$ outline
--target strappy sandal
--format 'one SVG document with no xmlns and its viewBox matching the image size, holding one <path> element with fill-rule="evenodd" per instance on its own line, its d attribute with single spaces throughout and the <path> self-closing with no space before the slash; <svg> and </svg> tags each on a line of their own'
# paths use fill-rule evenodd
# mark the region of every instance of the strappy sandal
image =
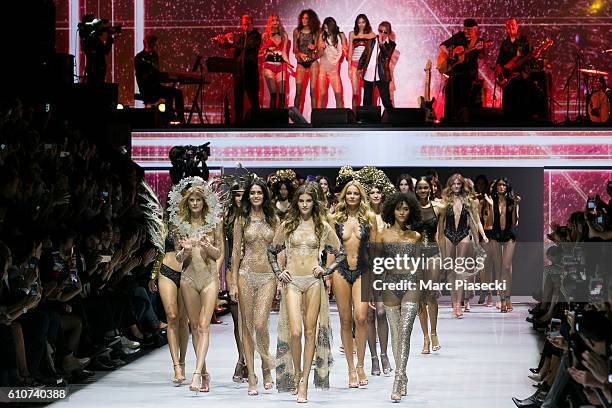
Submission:
<svg viewBox="0 0 612 408">
<path fill-rule="evenodd" d="M 381 353 L 380 357 L 382 366 L 383 368 L 383 374 L 386 376 L 390 374 L 393 370 L 391 366 L 390 365 L 389 360 L 386 353 Z"/>
<path fill-rule="evenodd" d="M 438 337 L 436 333 L 431 333 L 431 337 L 432 351 L 437 351 L 441 349 L 441 346 L 439 342 Z"/>
<path fill-rule="evenodd" d="M 359 388 L 359 384 L 357 378 L 358 378 L 356 370 L 350 370 L 349 373 L 349 379 L 348 388 Z"/>
<path fill-rule="evenodd" d="M 371 358 L 372 362 L 371 375 L 374 376 L 380 376 L 381 374 L 381 372 L 379 364 L 379 360 L 377 356 L 372 356 Z"/>
<path fill-rule="evenodd" d="M 262 370 L 263 374 L 264 388 L 265 390 L 269 390 L 273 388 L 274 386 L 274 382 L 272 381 L 271 370 L 269 369 L 265 369 L 267 370 Z"/>
<path fill-rule="evenodd" d="M 206 393 L 210 391 L 210 377 L 209 373 L 207 373 L 202 376 L 202 384 L 200 388 L 200 391 Z"/>
<path fill-rule="evenodd" d="M 365 373 L 364 367 L 362 366 L 356 366 L 358 376 L 359 380 L 359 386 L 367 386 L 369 382 Z"/>
<path fill-rule="evenodd" d="M 172 380 L 173 384 L 178 387 L 179 386 L 183 383 L 186 379 L 184 375 L 176 376 L 176 372 L 175 370 L 175 375 Z M 185 365 L 185 363 L 177 363 L 172 366 L 176 367 L 184 367 Z"/>
<path fill-rule="evenodd" d="M 232 379 L 233 382 L 238 383 L 242 383 L 243 381 L 243 375 L 245 367 L 244 363 L 240 362 L 238 362 L 235 367 L 235 370 Z"/>
</svg>

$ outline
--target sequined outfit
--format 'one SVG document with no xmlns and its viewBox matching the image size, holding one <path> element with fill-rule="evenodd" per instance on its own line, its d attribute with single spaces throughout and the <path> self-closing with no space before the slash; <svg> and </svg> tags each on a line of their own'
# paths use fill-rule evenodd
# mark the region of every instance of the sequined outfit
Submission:
<svg viewBox="0 0 612 408">
<path fill-rule="evenodd" d="M 360 224 L 360 235 L 359 240 L 360 240 L 357 257 L 357 264 L 355 270 L 351 270 L 346 260 L 339 264 L 337 270 L 349 284 L 354 284 L 358 278 L 366 272 L 367 264 L 367 246 L 369 241 L 370 225 Z M 336 234 L 339 239 L 343 240 L 344 232 L 344 224 L 340 223 L 336 223 L 335 226 Z"/>
<path fill-rule="evenodd" d="M 425 257 L 434 257 L 440 253 L 440 249 L 436 239 L 438 224 L 438 220 L 432 202 L 427 208 L 421 207 L 422 219 L 420 223 L 414 226 L 414 230 L 422 234 L 423 238 L 423 247 L 422 252 Z"/>
<path fill-rule="evenodd" d="M 246 227 L 243 219 L 237 219 L 234 224 L 232 260 L 234 271 L 238 269 L 238 276 L 231 275 L 238 287 L 241 318 L 243 323 L 242 330 L 242 337 L 250 336 L 252 344 L 255 335 L 255 347 L 262 358 L 262 367 L 265 376 L 270 369 L 269 338 L 268 324 L 271 306 L 276 292 L 276 278 L 267 259 L 267 248 L 274 238 L 274 230 L 264 219 L 258 220 L 251 219 Z"/>
<path fill-rule="evenodd" d="M 331 350 L 332 335 L 329 317 L 329 300 L 321 278 L 316 278 L 312 275 L 298 275 L 292 274 L 292 282 L 284 287 L 279 313 L 276 367 L 277 388 L 279 392 L 286 392 L 296 390 L 296 373 L 300 371 L 301 367 L 294 367 L 291 350 L 291 337 L 285 291 L 292 290 L 300 293 L 304 293 L 318 285 L 320 294 L 320 305 L 318 321 L 318 335 L 315 341 L 315 353 L 314 360 L 316 367 L 314 371 L 314 384 L 316 388 L 329 389 L 329 367 L 333 361 Z M 321 252 L 325 249 L 330 252 L 340 250 L 340 243 L 329 224 L 325 223 L 325 229 L 319 241 L 313 233 L 306 234 L 296 229 L 288 238 L 283 235 L 284 242 L 274 242 L 269 251 L 271 262 L 281 250 L 285 250 L 286 258 L 286 264 L 290 265 L 294 257 L 301 259 L 313 258 L 318 260 Z"/>
<path fill-rule="evenodd" d="M 313 32 L 305 33 L 299 30 L 297 42 L 299 52 L 304 54 L 307 56 L 307 60 L 305 61 L 298 60 L 298 64 L 303 66 L 305 69 L 309 69 L 312 63 L 316 61 L 316 51 L 309 48 L 309 45 L 315 45 L 317 33 L 311 33 Z"/>
<path fill-rule="evenodd" d="M 463 239 L 469 235 L 468 212 L 463 205 L 461 212 L 458 225 L 455 224 L 455 215 L 452 205 L 447 207 L 446 214 L 446 218 L 444 234 L 454 245 L 458 245 Z"/>
<path fill-rule="evenodd" d="M 405 296 L 407 290 L 389 290 L 392 294 L 400 299 L 404 299 L 400 305 L 396 306 L 389 306 L 385 305 L 385 309 L 390 328 L 392 349 L 396 365 L 395 379 L 393 389 L 394 395 L 397 391 L 400 395 L 405 395 L 407 382 L 406 368 L 410 352 L 410 342 L 412 330 L 419 306 L 418 290 Z M 384 282 L 394 283 L 404 281 L 411 282 L 418 286 L 421 278 L 421 272 L 411 273 L 405 270 L 388 270 L 385 274 Z M 400 243 L 390 244 L 388 243 L 383 245 L 387 257 L 394 257 L 398 255 L 402 256 L 406 253 L 409 257 L 418 255 L 416 249 L 416 244 L 410 243 Z"/>
</svg>

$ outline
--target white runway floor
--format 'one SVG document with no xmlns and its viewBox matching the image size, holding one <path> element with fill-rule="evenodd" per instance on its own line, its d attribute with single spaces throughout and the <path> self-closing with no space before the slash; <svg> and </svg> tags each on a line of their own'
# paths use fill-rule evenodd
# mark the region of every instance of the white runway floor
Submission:
<svg viewBox="0 0 612 408">
<path fill-rule="evenodd" d="M 527 306 L 515 305 L 514 313 L 502 314 L 494 308 L 475 305 L 463 320 L 450 319 L 450 305 L 443 305 L 440 309 L 438 333 L 442 349 L 429 355 L 420 355 L 423 343 L 422 332 L 417 320 L 413 333 L 411 354 L 408 366 L 408 395 L 399 403 L 405 406 L 440 408 L 514 407 L 511 396 L 523 398 L 536 391 L 527 377 L 529 368 L 537 364 L 539 353 L 536 336 L 526 321 Z M 171 383 L 172 365 L 167 347 L 161 348 L 116 371 L 107 374 L 93 383 L 73 392 L 68 402 L 57 403 L 78 407 L 142 407 L 149 406 L 172 407 L 263 407 L 296 406 L 295 397 L 288 394 L 278 394 L 276 390 L 264 391 L 260 381 L 259 396 L 253 397 L 247 396 L 247 384 L 234 384 L 231 379 L 237 358 L 230 316 L 223 316 L 228 324 L 211 326 L 212 337 L 207 362 L 211 378 L 211 392 L 194 396 L 187 386 L 173 387 Z M 366 369 L 370 382 L 366 389 L 347 389 L 348 374 L 345 356 L 338 351 L 340 343 L 338 315 L 333 304 L 332 321 L 334 332 L 333 350 L 335 362 L 331 370 L 330 389 L 326 391 L 310 388 L 308 406 L 361 407 L 389 406 L 393 376 L 370 377 L 370 355 L 366 350 Z M 275 353 L 277 313 L 273 313 L 270 320 L 271 352 Z M 187 361 L 187 376 L 189 381 L 195 362 L 193 351 L 190 345 Z M 261 379 L 260 362 L 256 359 L 257 376 Z"/>
</svg>

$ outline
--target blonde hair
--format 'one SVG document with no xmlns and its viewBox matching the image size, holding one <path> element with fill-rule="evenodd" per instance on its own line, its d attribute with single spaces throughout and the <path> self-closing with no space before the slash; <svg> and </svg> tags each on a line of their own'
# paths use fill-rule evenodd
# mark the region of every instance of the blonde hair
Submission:
<svg viewBox="0 0 612 408">
<path fill-rule="evenodd" d="M 202 218 L 205 218 L 210 210 L 205 198 L 206 196 L 204 190 L 201 186 L 196 185 L 189 188 L 183 195 L 179 204 L 178 216 L 181 222 L 186 222 L 191 224 L 191 212 L 189 208 L 189 197 L 194 194 L 200 197 L 203 201 Z"/>
<path fill-rule="evenodd" d="M 352 180 L 345 185 L 340 194 L 339 200 L 334 217 L 334 221 L 337 223 L 343 223 L 347 221 L 348 217 L 347 207 L 345 198 L 349 187 L 353 186 L 357 188 L 360 194 L 360 200 L 357 217 L 360 224 L 370 224 L 369 213 L 370 209 L 368 201 L 369 199 L 363 186 L 357 180 Z"/>
<path fill-rule="evenodd" d="M 265 38 L 270 40 L 272 33 L 271 23 L 273 18 L 278 18 L 279 22 L 279 27 L 281 36 L 284 37 L 287 35 L 286 31 L 282 23 L 282 19 L 281 18 L 278 14 L 274 13 L 272 13 L 267 17 L 267 21 L 266 28 L 264 33 L 266 37 Z"/>
<path fill-rule="evenodd" d="M 458 173 L 454 173 L 447 180 L 445 188 L 443 190 L 442 195 L 443 201 L 445 205 L 452 205 L 455 196 L 452 192 L 452 185 L 455 180 L 459 180 L 462 186 L 461 192 L 459 196 L 464 206 L 468 210 L 473 211 L 473 200 L 476 195 L 474 188 L 474 184 L 469 182 L 465 177 Z"/>
</svg>

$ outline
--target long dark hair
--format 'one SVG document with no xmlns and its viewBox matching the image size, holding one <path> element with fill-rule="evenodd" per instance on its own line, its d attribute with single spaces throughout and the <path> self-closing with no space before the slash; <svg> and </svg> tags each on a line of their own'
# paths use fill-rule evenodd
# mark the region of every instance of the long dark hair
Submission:
<svg viewBox="0 0 612 408">
<path fill-rule="evenodd" d="M 274 230 L 276 226 L 276 215 L 270 195 L 270 192 L 264 180 L 258 178 L 255 179 L 245 187 L 245 191 L 242 197 L 241 204 L 241 214 L 245 221 L 245 227 L 249 225 L 250 221 L 250 212 L 251 208 L 250 197 L 250 191 L 255 186 L 259 186 L 262 190 L 264 198 L 262 204 L 262 208 L 266 223 Z"/>
<path fill-rule="evenodd" d="M 364 34 L 368 34 L 372 32 L 372 28 L 370 22 L 368 18 L 365 14 L 360 14 L 356 17 L 354 25 L 354 34 L 357 35 L 359 34 L 359 28 L 358 23 L 361 18 L 365 21 L 366 25 L 364 29 Z"/>
<path fill-rule="evenodd" d="M 332 17 L 326 17 L 323 22 L 322 26 L 322 37 L 324 42 L 327 42 L 327 40 L 331 35 L 332 44 L 336 47 L 338 43 L 340 30 L 335 19 Z M 329 37 L 327 32 L 323 29 L 324 26 L 327 26 L 329 33 Z"/>
<path fill-rule="evenodd" d="M 409 190 L 413 192 L 414 192 L 414 185 L 412 179 L 412 178 L 409 174 L 405 173 L 403 174 L 399 174 L 401 175 L 397 178 L 395 186 L 398 191 L 400 190 L 400 184 L 402 180 L 406 180 L 408 182 Z"/>
<path fill-rule="evenodd" d="M 302 30 L 304 26 L 302 24 L 302 18 L 304 14 L 307 14 L 309 19 L 308 26 L 311 33 L 318 33 L 321 26 L 320 21 L 315 11 L 311 9 L 307 9 L 301 11 L 298 17 L 298 22 L 297 27 L 298 31 Z"/>
<path fill-rule="evenodd" d="M 411 226 L 420 223 L 422 218 L 421 213 L 421 208 L 414 193 L 410 192 L 408 193 L 400 193 L 398 192 L 385 201 L 382 213 L 382 218 L 385 223 L 389 225 L 395 225 L 395 211 L 401 204 L 406 203 L 409 208 L 409 215 L 403 228 L 407 229 Z"/>
<path fill-rule="evenodd" d="M 415 196 L 417 197 L 417 201 L 419 198 L 417 192 L 418 183 L 422 181 L 426 182 L 429 187 L 430 191 L 429 189 L 428 201 L 432 201 L 435 197 L 434 196 L 432 183 L 434 179 L 430 176 L 422 176 L 417 179 L 417 180 L 415 184 Z"/>
<path fill-rule="evenodd" d="M 499 197 L 497 190 L 497 186 L 499 182 L 504 182 L 506 185 L 506 192 L 505 196 L 507 207 L 511 210 L 513 206 L 514 202 L 514 194 L 511 183 L 509 181 L 506 177 L 500 177 L 493 182 L 493 188 L 491 194 L 493 201 L 498 203 Z"/>
<path fill-rule="evenodd" d="M 227 237 L 231 237 L 233 232 L 234 224 L 236 218 L 240 216 L 241 212 L 241 204 L 236 204 L 235 197 L 238 191 L 242 191 L 244 197 L 244 191 L 237 185 L 231 188 L 231 201 L 227 207 L 223 220 L 224 231 Z"/>
</svg>

